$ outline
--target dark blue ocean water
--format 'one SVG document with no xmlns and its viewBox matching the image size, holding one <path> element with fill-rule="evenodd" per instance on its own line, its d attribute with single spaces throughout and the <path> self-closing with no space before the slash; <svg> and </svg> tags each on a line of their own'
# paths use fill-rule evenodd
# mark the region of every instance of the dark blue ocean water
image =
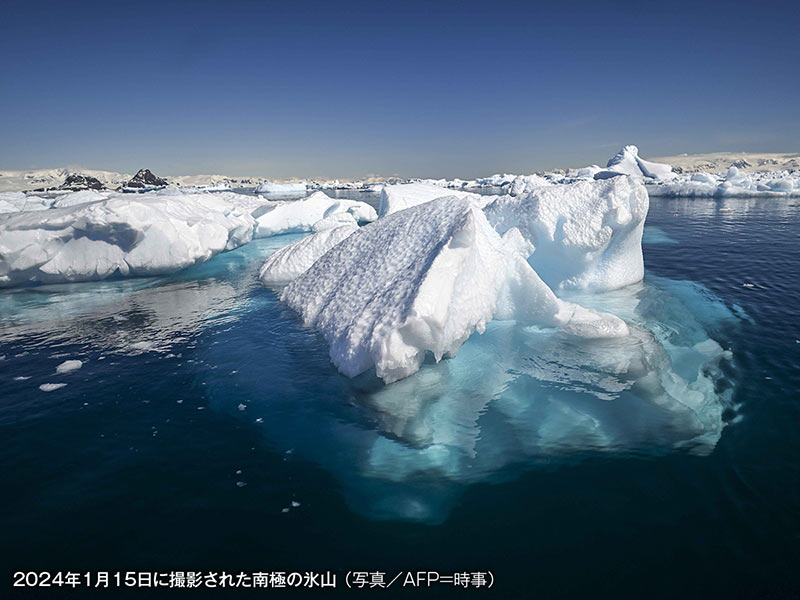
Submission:
<svg viewBox="0 0 800 600">
<path fill-rule="evenodd" d="M 3 575 L 0 597 L 10 596 L 12 571 L 283 571 L 302 570 L 369 571 L 493 571 L 496 597 L 794 598 L 800 596 L 800 268 L 798 200 L 756 199 L 714 200 L 651 200 L 644 245 L 647 274 L 643 285 L 604 297 L 575 299 L 619 312 L 641 327 L 641 339 L 631 346 L 576 345 L 554 334 L 498 323 L 468 341 L 455 359 L 425 366 L 415 378 L 385 388 L 368 375 L 349 381 L 329 364 L 326 345 L 255 280 L 264 256 L 299 236 L 263 239 L 171 277 L 0 291 L 0 522 Z M 80 358 L 82 369 L 57 375 L 57 364 Z M 51 589 L 40 597 L 84 597 Z M 436 595 L 479 592 L 436 587 Z M 39 391 L 44 383 L 67 383 L 53 392 Z"/>
</svg>

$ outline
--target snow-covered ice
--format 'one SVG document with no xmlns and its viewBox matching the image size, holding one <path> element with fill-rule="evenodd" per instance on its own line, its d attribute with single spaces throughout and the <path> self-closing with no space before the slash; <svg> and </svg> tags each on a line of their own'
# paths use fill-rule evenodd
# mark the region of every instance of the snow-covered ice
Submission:
<svg viewBox="0 0 800 600">
<path fill-rule="evenodd" d="M 268 285 L 275 285 L 288 284 L 310 268 L 313 264 L 329 250 L 342 241 L 359 228 L 356 222 L 350 216 L 350 223 L 342 223 L 334 227 L 325 227 L 308 236 L 281 249 L 270 256 L 261 268 L 259 276 L 262 282 Z M 327 219 L 319 223 L 331 220 Z"/>
<path fill-rule="evenodd" d="M 234 248 L 251 240 L 256 222 L 248 212 L 231 202 L 233 194 L 209 194 L 181 195 L 178 199 L 165 195 L 135 195 L 117 194 L 108 199 L 67 207 L 34 212 L 28 211 L 0 215 L 0 287 L 29 282 L 55 282 L 97 280 L 114 275 L 145 275 L 170 272 L 207 260 L 220 252 Z"/>
<path fill-rule="evenodd" d="M 533 187 L 528 192 L 518 196 L 501 196 L 485 207 L 484 211 L 493 227 L 502 235 L 511 228 L 518 228 L 524 238 L 532 244 L 534 249 L 528 260 L 544 281 L 554 289 L 583 289 L 606 290 L 618 288 L 642 280 L 644 270 L 641 243 L 644 221 L 649 207 L 647 191 L 642 183 L 630 177 L 616 177 L 608 180 L 580 182 L 562 185 Z"/>
<path fill-rule="evenodd" d="M 280 183 L 267 181 L 257 186 L 256 191 L 258 193 L 273 194 L 290 194 L 305 193 L 307 189 L 307 186 L 305 182 L 300 182 Z"/>
<path fill-rule="evenodd" d="M 605 170 L 599 171 L 593 175 L 595 179 L 600 179 L 617 176 L 619 174 L 652 179 L 670 179 L 673 175 L 673 170 L 671 166 L 667 164 L 658 163 L 647 161 L 639 157 L 639 149 L 634 145 L 629 145 L 624 147 L 613 157 L 608 162 Z"/>
<path fill-rule="evenodd" d="M 725 174 L 702 173 L 684 174 L 677 176 L 671 180 L 649 184 L 648 189 L 651 196 L 675 197 L 761 197 L 800 196 L 800 171 L 776 171 L 749 173 L 731 165 Z"/>
<path fill-rule="evenodd" d="M 452 196 L 465 199 L 470 199 L 478 203 L 485 203 L 487 197 L 468 192 L 445 189 L 441 186 L 430 183 L 410 183 L 408 184 L 387 185 L 382 190 L 378 213 L 380 217 L 439 198 L 446 196 Z"/>
<path fill-rule="evenodd" d="M 626 323 L 612 315 L 602 314 L 559 300 L 528 264 L 520 250 L 528 250 L 518 232 L 507 231 L 503 238 L 492 228 L 481 210 L 468 199 L 446 196 L 389 215 L 355 231 L 324 254 L 310 268 L 283 291 L 282 299 L 302 316 L 305 325 L 318 329 L 329 343 L 332 362 L 347 376 L 355 376 L 374 366 L 377 376 L 389 384 L 418 370 L 428 352 L 437 360 L 454 354 L 474 331 L 482 332 L 492 318 L 511 319 L 547 327 L 563 327 L 577 336 L 596 337 L 627 335 Z"/>
<path fill-rule="evenodd" d="M 374 209 L 364 202 L 331 198 L 322 192 L 315 192 L 308 197 L 298 201 L 265 201 L 253 212 L 257 225 L 255 237 L 264 237 L 287 233 L 309 232 L 317 222 L 341 213 L 349 213 L 356 222 L 363 223 L 374 221 L 378 217 Z"/>
<path fill-rule="evenodd" d="M 66 387 L 67 383 L 46 383 L 39 385 L 39 389 L 44 392 L 49 392 L 57 390 Z"/>
</svg>

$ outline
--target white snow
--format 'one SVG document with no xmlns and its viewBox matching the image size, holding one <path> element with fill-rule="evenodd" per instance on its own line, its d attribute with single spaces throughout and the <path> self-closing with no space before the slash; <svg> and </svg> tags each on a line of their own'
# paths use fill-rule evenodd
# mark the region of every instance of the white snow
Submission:
<svg viewBox="0 0 800 600">
<path fill-rule="evenodd" d="M 649 206 L 647 191 L 642 183 L 630 177 L 616 177 L 608 180 L 596 181 L 583 181 L 569 184 L 535 187 L 520 196 L 501 196 L 483 209 L 490 223 L 501 235 L 513 228 L 518 228 L 523 237 L 533 245 L 534 249 L 528 260 L 539 275 L 553 290 L 570 289 L 609 290 L 625 286 L 643 279 L 644 270 L 641 243 L 644 222 Z"/>
<path fill-rule="evenodd" d="M 634 145 L 629 145 L 624 147 L 613 157 L 608 162 L 605 170 L 600 171 L 594 174 L 594 179 L 602 179 L 612 177 L 619 175 L 627 175 L 652 179 L 667 179 L 673 177 L 673 171 L 671 165 L 646 161 L 638 156 L 639 149 Z"/>
<path fill-rule="evenodd" d="M 256 237 L 264 237 L 281 234 L 311 231 L 314 223 L 341 213 L 349 213 L 357 222 L 362 223 L 370 222 L 378 218 L 374 209 L 366 203 L 358 201 L 331 198 L 322 192 L 315 192 L 308 197 L 298 201 L 262 201 L 261 206 L 252 212 L 257 222 Z"/>
<path fill-rule="evenodd" d="M 83 365 L 83 361 L 74 359 L 65 361 L 56 367 L 56 372 L 60 374 L 71 372 L 80 369 Z"/>
<path fill-rule="evenodd" d="M 319 330 L 330 345 L 331 361 L 346 375 L 353 377 L 375 366 L 376 374 L 389 384 L 418 370 L 428 352 L 437 360 L 454 354 L 474 331 L 482 333 L 491 319 L 512 319 L 547 327 L 561 326 L 573 334 L 591 337 L 610 337 L 628 334 L 625 323 L 613 315 L 601 314 L 558 299 L 520 254 L 520 235 L 508 231 L 503 239 L 491 226 L 481 210 L 468 199 L 446 196 L 389 215 L 352 233 L 328 251 L 283 291 L 282 299 L 302 316 L 305 325 Z"/>
<path fill-rule="evenodd" d="M 286 194 L 305 193 L 307 189 L 307 186 L 305 182 L 279 183 L 275 182 L 267 181 L 257 186 L 256 191 L 257 193 L 280 194 Z"/>
<path fill-rule="evenodd" d="M 359 228 L 351 216 L 351 223 L 330 228 L 325 227 L 309 236 L 302 239 L 279 250 L 269 257 L 262 267 L 259 276 L 262 282 L 267 285 L 279 285 L 289 283 L 306 271 L 322 256 L 328 251 Z"/>
<path fill-rule="evenodd" d="M 55 282 L 96 280 L 115 275 L 145 275 L 170 272 L 207 260 L 216 254 L 248 242 L 252 238 L 255 222 L 248 211 L 235 205 L 231 193 L 171 196 L 152 194 L 116 194 L 106 200 L 37 212 L 20 212 L 0 215 L 0 287 L 29 282 Z"/>
<path fill-rule="evenodd" d="M 441 186 L 430 183 L 410 183 L 406 184 L 388 185 L 382 189 L 378 213 L 379 217 L 383 217 L 392 213 L 442 197 L 451 196 L 470 199 L 479 203 L 483 197 L 474 193 L 445 189 Z"/>
</svg>

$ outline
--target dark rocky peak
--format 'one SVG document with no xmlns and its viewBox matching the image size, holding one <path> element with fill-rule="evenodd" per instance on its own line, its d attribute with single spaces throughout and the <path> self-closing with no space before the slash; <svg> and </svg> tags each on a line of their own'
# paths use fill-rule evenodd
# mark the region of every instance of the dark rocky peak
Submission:
<svg viewBox="0 0 800 600">
<path fill-rule="evenodd" d="M 133 178 L 126 183 L 124 187 L 133 188 L 156 187 L 167 186 L 167 181 L 154 175 L 149 169 L 140 169 Z"/>
<path fill-rule="evenodd" d="M 98 190 L 104 189 L 104 185 L 97 179 L 93 177 L 81 174 L 70 174 L 62 185 L 56 189 L 76 191 L 89 189 Z"/>
</svg>

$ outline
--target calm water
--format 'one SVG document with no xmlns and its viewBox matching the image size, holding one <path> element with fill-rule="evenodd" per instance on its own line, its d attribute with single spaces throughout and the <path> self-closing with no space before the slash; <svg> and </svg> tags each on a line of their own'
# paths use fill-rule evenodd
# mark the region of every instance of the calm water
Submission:
<svg viewBox="0 0 800 600">
<path fill-rule="evenodd" d="M 497 597 L 798 597 L 800 593 L 800 323 L 798 316 L 800 208 L 796 200 L 652 200 L 645 237 L 646 280 L 642 285 L 610 295 L 575 299 L 617 312 L 642 327 L 634 344 L 575 346 L 557 334 L 495 322 L 483 336 L 471 338 L 455 359 L 425 366 L 416 376 L 385 389 L 368 375 L 348 381 L 329 364 L 326 345 L 254 279 L 263 258 L 299 235 L 262 240 L 171 277 L 0 291 L 0 511 L 4 576 L 0 597 L 10 593 L 11 572 L 18 570 L 203 570 L 207 571 L 378 570 L 493 571 Z M 85 361 L 80 371 L 56 375 L 55 366 L 72 357 Z M 47 394 L 37 388 L 43 383 L 69 384 Z M 374 201 L 374 196 L 356 192 L 347 196 Z M 441 587 L 457 596 L 472 593 Z"/>
</svg>

